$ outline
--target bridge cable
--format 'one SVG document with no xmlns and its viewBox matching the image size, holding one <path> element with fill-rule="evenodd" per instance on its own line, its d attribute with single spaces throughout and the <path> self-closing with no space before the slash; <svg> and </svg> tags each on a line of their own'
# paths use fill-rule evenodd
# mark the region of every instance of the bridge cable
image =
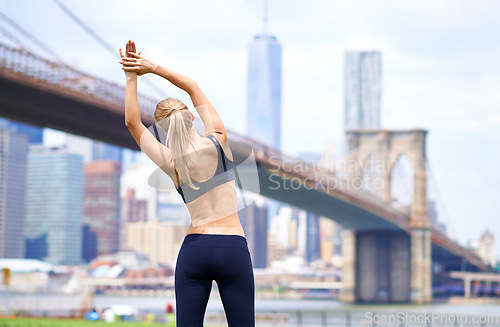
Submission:
<svg viewBox="0 0 500 327">
<path fill-rule="evenodd" d="M 398 160 L 395 164 L 393 169 L 394 169 L 396 177 L 400 182 L 400 185 L 403 185 L 404 191 L 408 194 L 405 194 L 412 197 L 414 196 L 412 187 L 411 186 L 412 182 L 408 180 L 409 175 L 407 171 L 405 171 L 402 163 L 403 162 Z M 410 200 L 409 206 L 411 207 L 412 203 Z M 415 174 L 413 171 L 413 175 Z"/>
<path fill-rule="evenodd" d="M 19 25 L 6 15 L 0 11 L 0 18 L 16 29 L 16 30 L 32 42 L 48 53 L 60 63 L 66 65 L 64 60 L 53 50 L 47 46 L 42 42 Z"/>
<path fill-rule="evenodd" d="M 430 178 L 431 182 L 435 189 L 438 200 L 439 205 L 442 207 L 446 222 L 450 228 L 452 233 L 452 235 L 456 240 L 458 243 L 458 235 L 451 219 L 448 211 L 445 205 L 442 195 L 438 186 L 436 178 L 431 167 L 429 159 L 427 159 L 427 165 Z"/>
<path fill-rule="evenodd" d="M 68 15 L 71 19 L 93 38 L 102 46 L 111 53 L 114 57 L 118 57 L 120 59 L 118 52 L 115 48 L 108 43 L 102 38 L 93 30 L 79 18 L 67 7 L 59 0 L 53 0 L 61 9 L 64 13 Z M 163 97 L 165 96 L 165 92 L 163 91 L 148 79 L 144 75 L 143 81 L 149 86 L 160 95 Z"/>
<path fill-rule="evenodd" d="M 27 46 L 14 35 L 1 25 L 0 26 L 0 33 L 2 33 L 5 37 L 13 42 L 18 46 L 24 49 L 24 48 L 28 48 Z"/>
</svg>

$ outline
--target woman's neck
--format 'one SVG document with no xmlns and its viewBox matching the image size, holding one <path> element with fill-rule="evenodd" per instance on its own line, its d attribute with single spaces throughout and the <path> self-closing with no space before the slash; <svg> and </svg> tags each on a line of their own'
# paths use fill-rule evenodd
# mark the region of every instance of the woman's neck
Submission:
<svg viewBox="0 0 500 327">
<path fill-rule="evenodd" d="M 189 131 L 189 134 L 192 144 L 196 147 L 194 148 L 198 148 L 198 144 L 199 146 L 203 141 L 203 137 L 200 136 L 197 131 L 193 128 L 192 127 Z"/>
</svg>

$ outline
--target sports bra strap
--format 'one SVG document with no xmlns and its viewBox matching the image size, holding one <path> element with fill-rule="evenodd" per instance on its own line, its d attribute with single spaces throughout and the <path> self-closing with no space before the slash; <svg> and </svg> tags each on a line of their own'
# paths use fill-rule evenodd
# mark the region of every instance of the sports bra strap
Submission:
<svg viewBox="0 0 500 327">
<path fill-rule="evenodd" d="M 175 167 L 176 167 L 175 162 L 174 160 L 174 170 L 176 178 L 177 184 L 180 186 L 181 185 L 179 176 Z M 177 189 L 177 186 L 176 187 Z"/>
<path fill-rule="evenodd" d="M 206 137 L 210 138 L 215 145 L 217 149 L 219 157 L 222 158 L 223 167 L 224 171 L 227 171 L 226 161 L 226 157 L 221 145 L 217 138 L 212 134 L 210 134 Z"/>
</svg>

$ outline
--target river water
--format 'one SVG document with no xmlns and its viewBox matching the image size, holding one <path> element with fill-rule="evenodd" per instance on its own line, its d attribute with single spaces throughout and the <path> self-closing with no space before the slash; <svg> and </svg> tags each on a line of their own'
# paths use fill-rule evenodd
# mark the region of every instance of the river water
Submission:
<svg viewBox="0 0 500 327">
<path fill-rule="evenodd" d="M 265 300 L 257 299 L 255 310 L 257 315 L 275 317 L 275 322 L 257 323 L 257 327 L 262 326 L 367 326 L 483 326 L 500 326 L 500 304 L 460 304 L 438 303 L 426 305 L 357 305 L 345 304 L 336 300 L 283 300 L 273 299 Z M 119 297 L 97 296 L 94 303 L 101 308 L 115 304 L 128 304 L 136 306 L 143 311 L 162 312 L 167 304 L 170 303 L 175 306 L 175 297 Z M 210 297 L 207 307 L 207 316 L 224 316 L 223 306 L 219 297 Z M 279 322 L 279 317 L 286 317 L 286 321 Z"/>
</svg>

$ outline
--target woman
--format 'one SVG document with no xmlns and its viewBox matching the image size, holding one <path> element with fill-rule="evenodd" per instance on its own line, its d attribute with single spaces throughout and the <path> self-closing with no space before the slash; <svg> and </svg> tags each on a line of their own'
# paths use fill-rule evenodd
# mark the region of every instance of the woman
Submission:
<svg viewBox="0 0 500 327">
<path fill-rule="evenodd" d="M 128 41 L 126 48 L 126 56 L 120 51 L 122 68 L 126 73 L 125 124 L 139 146 L 172 180 L 190 212 L 191 222 L 179 252 L 175 272 L 175 289 L 177 326 L 183 327 L 202 326 L 206 307 L 212 286 L 212 280 L 216 281 L 229 326 L 240 327 L 255 326 L 254 305 L 254 278 L 251 259 L 246 238 L 237 213 L 236 190 L 231 152 L 228 145 L 226 131 L 220 118 L 215 109 L 195 82 L 186 76 L 154 63 L 135 52 L 135 43 Z M 156 120 L 167 136 L 167 147 L 160 143 L 141 122 L 137 93 L 137 76 L 151 73 L 161 76 L 188 93 L 205 127 L 205 137 L 201 137 L 194 128 L 194 115 L 180 100 L 172 98 L 168 98 L 158 103 L 154 115 Z"/>
</svg>

